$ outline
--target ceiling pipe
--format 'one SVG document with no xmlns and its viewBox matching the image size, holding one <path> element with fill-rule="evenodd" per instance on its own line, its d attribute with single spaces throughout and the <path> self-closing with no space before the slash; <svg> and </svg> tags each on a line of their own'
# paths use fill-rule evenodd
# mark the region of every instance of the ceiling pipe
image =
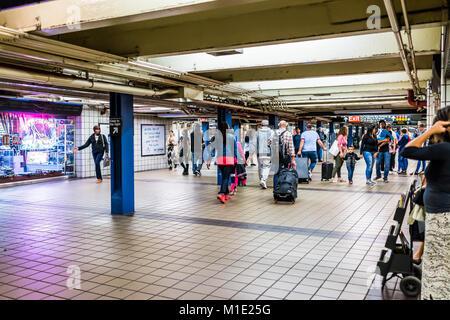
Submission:
<svg viewBox="0 0 450 320">
<path fill-rule="evenodd" d="M 391 26 L 391 28 L 394 34 L 399 48 L 402 61 L 405 70 L 408 76 L 413 89 L 415 94 L 417 94 L 418 90 L 411 72 L 406 53 L 400 32 L 400 30 L 397 19 L 395 11 L 391 0 L 384 0 L 385 7 L 386 9 Z"/>
<path fill-rule="evenodd" d="M 401 3 L 403 15 L 405 23 L 405 30 L 407 35 L 409 48 L 410 50 L 411 58 L 413 66 L 414 76 L 416 82 L 415 82 L 418 92 L 421 92 L 420 83 L 419 79 L 418 78 L 417 68 L 415 56 L 415 51 L 413 45 L 412 39 L 411 30 L 408 17 L 407 9 L 406 5 L 405 0 L 401 0 Z"/>
<path fill-rule="evenodd" d="M 160 96 L 166 94 L 179 94 L 178 90 L 172 89 L 167 89 L 159 91 L 122 85 L 100 82 L 77 79 L 74 79 L 70 77 L 65 77 L 31 71 L 20 70 L 13 68 L 0 66 L 0 77 L 2 78 L 28 82 L 34 82 L 66 87 L 91 90 L 96 91 L 114 92 L 142 96 Z"/>
</svg>

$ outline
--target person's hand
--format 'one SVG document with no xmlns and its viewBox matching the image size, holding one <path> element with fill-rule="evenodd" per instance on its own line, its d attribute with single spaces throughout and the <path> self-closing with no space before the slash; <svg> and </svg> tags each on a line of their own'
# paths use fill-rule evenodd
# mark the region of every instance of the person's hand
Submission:
<svg viewBox="0 0 450 320">
<path fill-rule="evenodd" d="M 323 151 L 327 151 L 327 148 L 325 147 L 324 146 Z"/>
<path fill-rule="evenodd" d="M 363 157 L 362 153 L 360 156 L 360 159 L 364 158 Z"/>
<path fill-rule="evenodd" d="M 79 150 L 78 147 L 74 147 L 76 148 L 73 148 L 73 151 L 74 153 L 78 151 Z"/>
<path fill-rule="evenodd" d="M 434 134 L 438 134 L 443 133 L 450 128 L 450 121 L 437 121 L 430 129 L 431 133 Z"/>
<path fill-rule="evenodd" d="M 295 160 L 292 160 L 291 162 L 291 166 L 295 168 L 296 168 L 296 164 Z"/>
<path fill-rule="evenodd" d="M 106 151 L 106 156 L 109 157 L 109 153 L 107 152 Z"/>
<path fill-rule="evenodd" d="M 301 152 L 298 152 L 297 154 L 300 158 L 301 156 Z"/>
</svg>

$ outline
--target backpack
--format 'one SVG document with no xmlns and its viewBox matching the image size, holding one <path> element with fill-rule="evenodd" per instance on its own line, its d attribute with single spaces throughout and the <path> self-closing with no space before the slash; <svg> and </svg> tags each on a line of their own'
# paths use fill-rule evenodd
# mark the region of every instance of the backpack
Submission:
<svg viewBox="0 0 450 320">
<path fill-rule="evenodd" d="M 286 130 L 279 135 L 279 155 L 280 163 L 288 164 L 289 162 L 289 155 L 287 146 L 285 140 L 283 139 L 283 135 L 288 131 Z"/>
</svg>

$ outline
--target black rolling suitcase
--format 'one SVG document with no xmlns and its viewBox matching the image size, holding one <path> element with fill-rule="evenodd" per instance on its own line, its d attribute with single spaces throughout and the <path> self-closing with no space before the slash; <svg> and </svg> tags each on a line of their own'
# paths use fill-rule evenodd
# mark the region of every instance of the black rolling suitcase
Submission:
<svg viewBox="0 0 450 320">
<path fill-rule="evenodd" d="M 288 201 L 294 203 L 297 196 L 298 175 L 295 168 L 285 168 L 280 170 L 278 180 L 273 192 L 274 196 L 275 204 L 279 201 Z"/>
<path fill-rule="evenodd" d="M 332 162 L 329 162 L 327 161 L 328 151 L 325 151 L 326 156 L 325 154 L 326 159 L 325 160 L 322 164 L 322 170 L 321 177 L 321 181 L 325 180 L 327 181 L 331 179 L 332 178 L 332 174 L 333 168 L 334 166 Z"/>
</svg>

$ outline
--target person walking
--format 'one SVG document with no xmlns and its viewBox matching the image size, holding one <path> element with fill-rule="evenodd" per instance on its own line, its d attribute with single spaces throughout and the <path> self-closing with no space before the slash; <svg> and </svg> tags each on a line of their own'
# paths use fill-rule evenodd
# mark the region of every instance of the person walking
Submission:
<svg viewBox="0 0 450 320">
<path fill-rule="evenodd" d="M 281 169 L 286 168 L 290 165 L 293 167 L 296 167 L 295 158 L 295 153 L 292 134 L 287 130 L 287 122 L 283 120 L 279 122 L 278 128 L 269 140 L 269 145 L 272 146 L 278 144 L 278 169 L 274 177 L 274 188 L 277 184 L 279 175 Z M 276 138 L 278 142 L 274 142 Z"/>
<path fill-rule="evenodd" d="M 201 176 L 201 172 L 203 161 L 203 154 L 204 142 L 200 124 L 196 123 L 195 122 L 193 130 L 190 135 L 191 146 L 192 160 L 192 171 L 195 176 Z"/>
<path fill-rule="evenodd" d="M 433 122 L 433 126 L 429 130 L 425 131 L 408 144 L 402 152 L 402 156 L 411 159 L 422 161 L 430 161 L 428 167 L 425 172 L 426 184 L 423 200 L 426 213 L 425 218 L 425 241 L 422 261 L 421 296 L 422 300 L 450 300 L 450 242 L 449 238 L 450 230 L 450 106 L 438 110 Z M 430 139 L 430 145 L 425 145 L 428 139 Z"/>
<path fill-rule="evenodd" d="M 301 134 L 301 140 L 299 150 L 297 155 L 306 158 L 308 158 L 310 162 L 309 167 L 309 180 L 311 180 L 312 175 L 312 171 L 314 170 L 317 160 L 317 143 L 323 150 L 327 150 L 323 144 L 319 136 L 316 131 L 311 130 L 312 126 L 309 122 L 306 126 L 306 130 Z"/>
<path fill-rule="evenodd" d="M 421 172 L 425 172 L 426 166 L 426 161 L 422 160 L 419 160 L 417 164 L 416 170 L 410 175 L 417 175 Z M 416 138 L 426 132 L 424 123 L 420 123 L 418 126 L 418 131 L 414 133 L 413 138 Z M 419 171 L 421 166 L 422 166 L 422 171 Z"/>
<path fill-rule="evenodd" d="M 360 152 L 364 158 L 366 165 L 366 185 L 372 185 L 376 183 L 372 180 L 372 176 L 373 168 L 375 161 L 375 155 L 378 149 L 378 143 L 376 133 L 377 135 L 377 128 L 374 124 L 368 128 L 367 132 L 363 136 L 361 142 L 361 147 Z"/>
<path fill-rule="evenodd" d="M 354 152 L 354 146 L 348 146 L 348 151 L 345 156 L 343 160 L 345 160 L 348 174 L 348 180 L 349 184 L 353 184 L 353 176 L 357 160 L 358 162 L 362 156 L 358 155 Z"/>
<path fill-rule="evenodd" d="M 327 137 L 324 132 L 322 127 L 320 127 L 317 129 L 317 133 L 319 136 L 320 140 L 324 146 L 326 143 L 326 139 Z M 323 151 L 327 151 L 317 143 L 318 157 L 318 161 L 321 162 L 323 161 Z"/>
<path fill-rule="evenodd" d="M 301 138 L 301 131 L 299 127 L 296 127 L 295 130 L 293 137 L 293 141 L 295 154 L 298 154 L 300 148 Z"/>
<path fill-rule="evenodd" d="M 386 129 L 390 132 L 393 137 L 393 140 L 389 142 L 390 163 L 389 169 L 390 173 L 393 173 L 395 168 L 395 159 L 398 147 L 398 140 L 395 132 L 393 129 L 391 124 L 389 122 L 386 127 Z"/>
<path fill-rule="evenodd" d="M 401 134 L 398 142 L 399 148 L 398 163 L 399 161 L 398 170 L 398 174 L 401 175 L 406 175 L 407 173 L 408 163 L 408 159 L 402 156 L 401 154 L 405 147 L 410 141 L 410 140 L 407 129 L 406 128 L 402 128 L 401 130 Z"/>
<path fill-rule="evenodd" d="M 230 197 L 229 184 L 230 176 L 235 170 L 235 160 L 237 153 L 237 144 L 233 134 L 230 132 L 228 132 L 229 126 L 227 122 L 223 122 L 219 124 L 219 130 L 218 135 L 222 135 L 223 139 L 215 139 L 217 159 L 217 163 L 219 170 L 221 174 L 221 186 L 219 191 L 217 197 L 219 201 L 225 204 Z"/>
<path fill-rule="evenodd" d="M 85 144 L 79 147 L 75 147 L 73 150 L 74 153 L 82 150 L 86 148 L 90 145 L 92 146 L 92 153 L 95 165 L 95 169 L 96 173 L 97 183 L 101 183 L 103 179 L 102 178 L 101 169 L 100 164 L 102 160 L 105 153 L 108 158 L 109 154 L 109 146 L 108 141 L 105 135 L 101 134 L 99 125 L 95 125 L 93 128 L 94 133 L 88 138 Z"/>
<path fill-rule="evenodd" d="M 183 166 L 183 175 L 188 175 L 189 173 L 189 164 L 191 152 L 190 151 L 190 137 L 189 133 L 188 128 L 184 128 L 182 131 L 182 136 L 180 137 L 179 146 L 179 161 L 182 168 Z"/>
<path fill-rule="evenodd" d="M 261 128 L 257 131 L 256 136 L 256 147 L 258 163 L 258 172 L 260 183 L 261 188 L 267 189 L 267 179 L 269 175 L 270 171 L 271 163 L 271 149 L 269 146 L 270 137 L 272 136 L 272 131 L 269 127 L 269 120 L 262 120 L 261 124 Z"/>
<path fill-rule="evenodd" d="M 170 130 L 168 139 L 167 144 L 167 151 L 169 171 L 173 169 L 173 167 L 177 167 L 176 161 L 176 157 L 177 139 L 175 138 L 173 130 Z"/>
<path fill-rule="evenodd" d="M 388 181 L 388 176 L 390 168 L 390 160 L 391 156 L 389 150 L 389 142 L 395 140 L 391 133 L 387 129 L 386 121 L 382 120 L 379 122 L 380 128 L 379 133 L 377 137 L 378 141 L 378 151 L 376 165 L 376 175 L 375 180 L 381 179 L 381 164 L 384 160 L 384 173 L 383 180 L 386 184 Z"/>
<path fill-rule="evenodd" d="M 341 176 L 341 169 L 344 162 L 344 159 L 347 152 L 347 143 L 348 129 L 346 126 L 342 126 L 339 130 L 337 140 L 337 144 L 339 151 L 339 153 L 334 157 L 335 163 L 335 165 L 332 172 L 332 177 L 331 181 L 332 183 L 336 182 L 334 178 L 337 174 L 339 183 L 340 182 L 345 182 L 345 181 Z"/>
</svg>

